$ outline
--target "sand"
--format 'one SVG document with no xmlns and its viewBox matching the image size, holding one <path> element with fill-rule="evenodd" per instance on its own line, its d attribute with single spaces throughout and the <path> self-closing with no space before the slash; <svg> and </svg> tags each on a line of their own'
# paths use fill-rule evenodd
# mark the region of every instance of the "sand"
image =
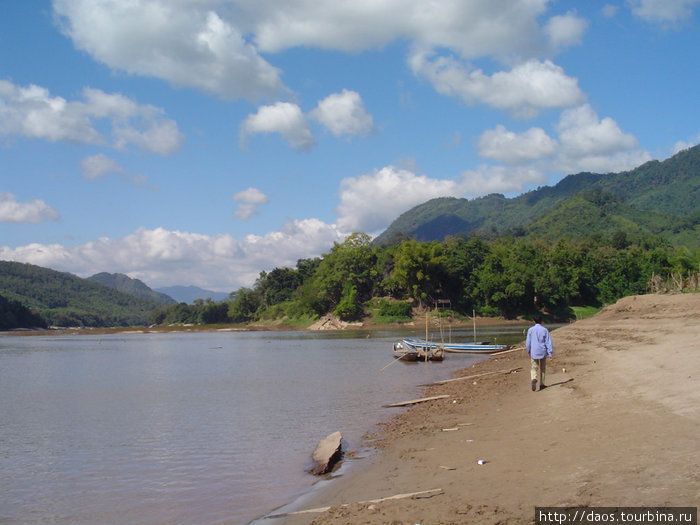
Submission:
<svg viewBox="0 0 700 525">
<path fill-rule="evenodd" d="M 379 451 L 367 458 L 303 502 L 305 509 L 331 506 L 327 511 L 287 516 L 283 524 L 508 524 L 533 523 L 535 506 L 698 506 L 700 494 L 700 294 L 650 295 L 624 298 L 593 317 L 552 331 L 554 358 L 548 363 L 547 388 L 533 393 L 530 388 L 529 359 L 522 348 L 489 359 L 459 373 L 460 377 L 477 376 L 427 388 L 424 396 L 450 396 L 411 407 L 382 426 L 374 443 Z M 368 503 L 372 500 L 421 491 L 431 491 L 421 496 Z"/>
</svg>

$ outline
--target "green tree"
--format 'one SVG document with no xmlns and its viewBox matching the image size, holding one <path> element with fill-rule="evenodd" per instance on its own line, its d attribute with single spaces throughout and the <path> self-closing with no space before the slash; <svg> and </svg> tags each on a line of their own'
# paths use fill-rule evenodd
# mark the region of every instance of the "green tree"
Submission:
<svg viewBox="0 0 700 525">
<path fill-rule="evenodd" d="M 315 288 L 319 294 L 318 301 L 332 308 L 340 302 L 346 283 L 355 287 L 359 301 L 364 302 L 372 297 L 373 292 L 378 273 L 376 266 L 377 257 L 369 236 L 362 233 L 353 233 L 341 244 L 335 243 L 329 254 L 325 255 L 317 268 L 313 278 Z"/>
<path fill-rule="evenodd" d="M 260 295 L 264 306 L 268 307 L 290 299 L 294 294 L 297 289 L 302 283 L 302 277 L 299 271 L 291 268 L 276 268 L 268 273 L 263 271 L 256 282 L 255 289 Z"/>
<path fill-rule="evenodd" d="M 396 249 L 394 256 L 394 266 L 391 273 L 392 282 L 406 295 L 423 304 L 442 295 L 442 282 L 446 280 L 445 258 L 442 252 L 442 245 L 436 242 L 424 243 L 412 240 L 402 242 Z"/>
<path fill-rule="evenodd" d="M 363 311 L 359 298 L 356 287 L 350 283 L 346 283 L 343 292 L 342 296 L 338 304 L 334 310 L 334 314 L 342 320 L 349 321 L 353 321 L 361 318 Z"/>
<path fill-rule="evenodd" d="M 202 323 L 209 324 L 225 323 L 229 321 L 228 312 L 229 305 L 225 302 L 214 302 L 208 299 L 202 308 L 200 316 Z"/>
<path fill-rule="evenodd" d="M 242 288 L 237 291 L 233 300 L 228 303 L 228 318 L 233 322 L 239 323 L 251 321 L 255 319 L 259 310 L 263 304 L 259 293 L 254 290 L 247 288 Z"/>
<path fill-rule="evenodd" d="M 586 274 L 584 265 L 585 251 L 580 243 L 576 244 L 567 240 L 560 240 L 553 246 L 541 242 L 533 243 L 538 254 L 534 279 L 534 291 L 536 298 L 536 307 L 540 309 L 559 310 L 576 303 L 580 300 L 583 281 L 590 276 Z"/>
<path fill-rule="evenodd" d="M 491 243 L 489 252 L 477 272 L 478 281 L 476 290 L 482 306 L 482 313 L 488 314 L 495 313 L 509 317 L 515 316 L 520 312 L 530 312 L 536 309 L 534 288 L 537 254 L 534 248 L 529 244 L 522 241 L 514 241 L 510 239 L 504 239 Z"/>
<path fill-rule="evenodd" d="M 487 244 L 479 238 L 472 238 L 467 241 L 449 236 L 444 242 L 444 264 L 445 274 L 444 293 L 451 302 L 454 309 L 461 312 L 470 313 L 476 306 L 475 300 L 477 281 L 477 270 L 483 262 L 488 250 Z"/>
</svg>

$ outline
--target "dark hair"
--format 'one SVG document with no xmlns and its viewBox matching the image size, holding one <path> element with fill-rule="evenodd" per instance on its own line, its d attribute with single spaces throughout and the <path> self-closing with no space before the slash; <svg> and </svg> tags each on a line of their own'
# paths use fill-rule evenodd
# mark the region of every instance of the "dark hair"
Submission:
<svg viewBox="0 0 700 525">
<path fill-rule="evenodd" d="M 533 317 L 533 321 L 537 324 L 540 324 L 542 321 L 542 317 L 539 315 L 537 315 Z"/>
</svg>

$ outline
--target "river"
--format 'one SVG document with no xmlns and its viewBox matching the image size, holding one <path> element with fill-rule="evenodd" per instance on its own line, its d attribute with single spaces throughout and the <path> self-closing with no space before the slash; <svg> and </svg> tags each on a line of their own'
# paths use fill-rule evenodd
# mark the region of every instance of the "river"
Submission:
<svg viewBox="0 0 700 525">
<path fill-rule="evenodd" d="M 453 371 L 466 367 L 482 357 L 450 354 L 443 363 L 392 364 L 391 346 L 398 338 L 412 334 L 388 331 L 356 332 L 230 332 L 57 336 L 1 336 L 0 346 L 0 523 L 142 524 L 169 523 L 247 523 L 308 492 L 317 479 L 305 472 L 317 442 L 333 431 L 340 430 L 349 449 L 362 448 L 362 436 L 401 409 L 381 408 L 386 403 L 411 399 L 420 393 L 419 385 L 449 377 Z M 481 337 L 506 343 L 522 340 L 522 327 L 494 327 L 480 331 Z M 453 340 L 470 341 L 471 332 L 453 332 Z"/>
</svg>

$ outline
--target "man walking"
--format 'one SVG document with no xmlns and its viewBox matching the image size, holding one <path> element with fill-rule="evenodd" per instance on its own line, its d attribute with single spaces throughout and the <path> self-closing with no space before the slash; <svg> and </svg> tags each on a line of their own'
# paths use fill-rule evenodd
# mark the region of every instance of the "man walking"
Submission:
<svg viewBox="0 0 700 525">
<path fill-rule="evenodd" d="M 536 390 L 537 383 L 539 379 L 540 390 L 545 389 L 546 357 L 552 357 L 552 345 L 549 332 L 546 328 L 541 325 L 542 320 L 540 315 L 533 317 L 534 324 L 527 332 L 525 348 L 531 360 L 531 384 L 532 392 Z"/>
</svg>

